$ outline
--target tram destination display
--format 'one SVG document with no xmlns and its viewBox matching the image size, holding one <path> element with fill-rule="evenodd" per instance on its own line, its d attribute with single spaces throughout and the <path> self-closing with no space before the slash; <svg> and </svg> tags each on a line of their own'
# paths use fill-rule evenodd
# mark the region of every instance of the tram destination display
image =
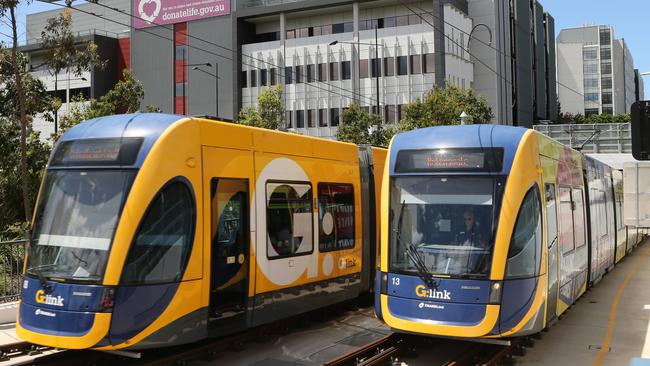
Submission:
<svg viewBox="0 0 650 366">
<path fill-rule="evenodd" d="M 503 157 L 503 149 L 497 148 L 473 149 L 437 149 L 415 150 L 403 150 L 398 153 L 395 167 L 395 171 L 403 173 L 414 172 L 458 171 L 484 171 L 495 172 L 501 170 Z"/>
<path fill-rule="evenodd" d="M 109 139 L 96 139 L 65 141 L 58 146 L 50 165 L 53 166 L 114 166 L 131 165 L 135 162 L 142 140 L 141 138 L 111 138 Z"/>
</svg>

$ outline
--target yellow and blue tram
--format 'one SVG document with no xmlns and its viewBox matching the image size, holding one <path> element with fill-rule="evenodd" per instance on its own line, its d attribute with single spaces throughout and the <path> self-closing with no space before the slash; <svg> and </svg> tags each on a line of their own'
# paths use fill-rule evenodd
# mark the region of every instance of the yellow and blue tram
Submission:
<svg viewBox="0 0 650 366">
<path fill-rule="evenodd" d="M 383 179 L 381 216 L 382 230 L 380 267 L 376 276 L 376 314 L 396 331 L 430 335 L 470 339 L 505 338 L 538 332 L 549 325 L 621 259 L 643 236 L 635 229 L 622 226 L 622 175 L 608 166 L 567 147 L 533 130 L 496 125 L 434 127 L 398 134 L 392 141 Z"/>
<path fill-rule="evenodd" d="M 63 135 L 52 153 L 42 184 L 33 221 L 32 239 L 27 258 L 22 297 L 16 328 L 19 337 L 36 344 L 72 349 L 90 348 L 99 350 L 140 349 L 182 344 L 270 322 L 355 297 L 373 287 L 376 264 L 376 202 L 386 154 L 385 150 L 196 118 L 159 114 L 138 114 L 103 117 L 82 123 Z"/>
</svg>

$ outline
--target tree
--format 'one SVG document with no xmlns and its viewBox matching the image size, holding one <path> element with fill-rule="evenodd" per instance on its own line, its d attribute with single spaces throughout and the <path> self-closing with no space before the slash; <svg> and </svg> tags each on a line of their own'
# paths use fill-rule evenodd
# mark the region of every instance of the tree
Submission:
<svg viewBox="0 0 650 366">
<path fill-rule="evenodd" d="M 442 125 L 454 125 L 460 123 L 459 117 L 463 111 L 469 115 L 468 121 L 471 123 L 483 123 L 488 122 L 494 117 L 490 106 L 482 95 L 476 95 L 472 89 L 462 89 L 450 84 L 445 87 L 434 85 L 433 89 L 426 94 L 422 100 L 418 99 L 405 107 L 405 111 L 406 117 L 398 123 L 398 128 L 401 132 L 419 128 Z"/>
<path fill-rule="evenodd" d="M 284 119 L 285 113 L 285 109 L 283 103 L 282 96 L 283 90 L 279 84 L 274 87 L 263 88 L 257 99 L 258 103 L 257 106 L 249 105 L 243 107 L 239 114 L 238 123 L 245 125 L 269 129 L 285 129 Z"/>
<path fill-rule="evenodd" d="M 356 102 L 349 107 L 345 109 L 342 114 L 341 123 L 338 128 L 337 135 L 337 140 L 359 144 L 368 144 L 380 147 L 386 147 L 390 138 L 394 132 L 392 127 L 382 125 L 381 116 L 374 114 L 370 114 L 364 110 Z"/>
<path fill-rule="evenodd" d="M 18 115 L 20 123 L 20 153 L 19 166 L 21 178 L 20 184 L 22 192 L 22 200 L 25 217 L 25 221 L 30 221 L 32 210 L 29 195 L 27 163 L 27 141 L 28 127 L 27 110 L 25 104 L 25 95 L 23 87 L 23 82 L 24 68 L 21 67 L 18 50 L 18 37 L 16 11 L 17 6 L 22 2 L 19 0 L 3 0 L 0 3 L 0 17 L 9 16 L 12 34 L 12 41 L 11 54 L 9 63 L 13 72 L 14 79 L 16 104 L 18 108 Z"/>
<path fill-rule="evenodd" d="M 55 95 L 58 90 L 58 74 L 64 70 L 68 73 L 72 71 L 75 76 L 80 77 L 82 73 L 95 67 L 103 67 L 105 63 L 100 60 L 97 51 L 97 45 L 92 42 L 80 43 L 75 37 L 72 31 L 72 15 L 70 9 L 65 9 L 55 17 L 48 19 L 45 28 L 41 33 L 42 47 L 45 51 L 44 60 L 55 80 Z M 55 128 L 55 134 L 58 130 L 58 110 L 55 110 L 54 118 Z"/>
<path fill-rule="evenodd" d="M 53 140 L 57 140 L 64 132 L 82 121 L 108 115 L 128 113 L 134 113 L 140 111 L 140 102 L 144 95 L 144 88 L 141 82 L 133 78 L 130 70 L 124 70 L 122 79 L 108 92 L 103 96 L 97 99 L 85 100 L 81 95 L 74 97 L 71 107 L 70 113 L 62 118 L 60 130 L 53 135 Z M 147 106 L 147 111 L 159 111 L 158 107 L 152 106 Z"/>
</svg>

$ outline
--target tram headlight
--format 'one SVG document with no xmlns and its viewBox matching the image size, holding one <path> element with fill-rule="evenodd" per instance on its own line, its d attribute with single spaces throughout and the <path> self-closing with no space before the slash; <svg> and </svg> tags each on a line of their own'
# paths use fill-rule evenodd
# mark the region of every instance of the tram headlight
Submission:
<svg viewBox="0 0 650 366">
<path fill-rule="evenodd" d="M 104 287 L 102 293 L 99 309 L 100 312 L 111 312 L 114 304 L 115 292 L 115 288 L 111 287 Z"/>
<path fill-rule="evenodd" d="M 379 272 L 381 273 L 380 286 L 380 294 L 384 294 L 385 295 L 387 294 L 387 290 L 388 274 L 384 272 Z"/>
<path fill-rule="evenodd" d="M 504 284 L 500 281 L 492 281 L 490 288 L 489 300 L 489 304 L 500 304 L 501 300 L 501 296 L 503 285 Z"/>
</svg>

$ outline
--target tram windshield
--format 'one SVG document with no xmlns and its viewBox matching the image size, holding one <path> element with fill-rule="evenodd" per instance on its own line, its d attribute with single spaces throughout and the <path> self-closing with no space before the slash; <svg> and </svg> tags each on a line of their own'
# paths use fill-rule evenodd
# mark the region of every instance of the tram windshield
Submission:
<svg viewBox="0 0 650 366">
<path fill-rule="evenodd" d="M 448 177 L 432 176 L 418 177 L 399 177 L 391 180 L 390 195 L 391 222 L 389 255 L 390 259 L 389 269 L 394 272 L 414 273 L 423 271 L 428 274 L 454 277 L 483 278 L 489 275 L 494 240 L 493 235 L 503 190 L 503 178 L 455 176 Z"/>
<path fill-rule="evenodd" d="M 107 261 L 110 246 L 123 204 L 135 176 L 135 171 L 131 170 L 51 170 L 47 172 L 37 210 L 32 244 L 27 265 L 27 274 L 67 281 L 75 281 L 97 283 L 101 281 Z"/>
</svg>

